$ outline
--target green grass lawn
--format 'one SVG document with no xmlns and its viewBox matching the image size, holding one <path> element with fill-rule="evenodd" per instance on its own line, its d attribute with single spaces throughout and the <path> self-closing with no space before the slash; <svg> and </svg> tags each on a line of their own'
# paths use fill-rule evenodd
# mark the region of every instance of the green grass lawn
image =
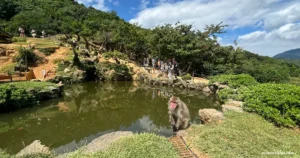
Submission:
<svg viewBox="0 0 300 158">
<path fill-rule="evenodd" d="M 179 156 L 173 147 L 171 143 L 169 143 L 165 137 L 155 135 L 155 134 L 144 133 L 142 134 L 136 134 L 132 136 L 122 138 L 112 144 L 107 150 L 90 154 L 84 154 L 79 150 L 72 154 L 66 157 L 69 158 L 179 158 Z M 56 156 L 54 155 L 35 155 L 26 157 L 30 158 L 40 157 L 47 158 L 51 158 Z M 12 156 L 0 151 L 0 157 L 6 158 L 10 158 L 14 156 Z"/>
<path fill-rule="evenodd" d="M 93 157 L 102 158 L 175 158 L 179 157 L 177 153 L 170 143 L 167 140 L 167 138 L 153 134 L 149 134 L 143 133 L 145 134 L 140 134 L 122 138 L 116 142 L 112 144 L 110 148 L 103 152 L 93 153 L 95 154 L 89 154 L 85 155 L 80 153 L 80 151 L 79 151 L 69 157 L 72 158 L 95 158 Z"/>
<path fill-rule="evenodd" d="M 203 126 L 195 125 L 191 126 L 189 130 L 189 138 L 191 141 L 191 145 L 200 151 L 214 158 L 220 158 L 229 157 L 231 158 L 240 157 L 300 157 L 300 133 L 294 130 L 285 128 L 279 128 L 268 122 L 258 115 L 254 114 L 246 113 L 242 113 L 228 112 L 224 114 L 226 118 L 222 124 L 211 124 Z M 291 155 L 265 155 L 268 153 L 262 154 L 265 152 L 289 152 L 294 153 Z"/>
</svg>

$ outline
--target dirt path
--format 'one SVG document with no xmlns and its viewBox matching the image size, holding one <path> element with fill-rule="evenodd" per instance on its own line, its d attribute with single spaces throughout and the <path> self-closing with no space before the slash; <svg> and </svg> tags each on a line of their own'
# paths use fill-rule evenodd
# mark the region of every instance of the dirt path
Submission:
<svg viewBox="0 0 300 158">
<path fill-rule="evenodd" d="M 54 53 L 49 56 L 44 57 L 49 61 L 47 63 L 39 65 L 40 66 L 34 67 L 33 68 L 33 69 L 36 79 L 43 79 L 42 70 L 44 70 L 45 68 L 46 72 L 52 71 L 50 72 L 55 72 L 56 67 L 56 63 L 55 65 L 54 62 L 56 59 L 65 59 L 67 55 L 69 48 L 63 47 L 61 47 L 54 52 L 56 53 Z M 54 77 L 54 74 L 50 73 L 49 74 L 46 78 L 48 79 Z"/>
</svg>

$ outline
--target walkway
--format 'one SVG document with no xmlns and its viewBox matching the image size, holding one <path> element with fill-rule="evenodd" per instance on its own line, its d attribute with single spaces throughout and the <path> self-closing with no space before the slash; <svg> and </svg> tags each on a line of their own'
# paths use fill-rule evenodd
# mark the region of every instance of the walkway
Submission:
<svg viewBox="0 0 300 158">
<path fill-rule="evenodd" d="M 178 152 L 181 158 L 198 158 L 198 156 L 192 153 L 192 152 L 186 144 L 184 140 L 181 136 L 175 135 L 171 137 L 167 140 L 170 142 L 171 142 L 174 147 Z"/>
</svg>

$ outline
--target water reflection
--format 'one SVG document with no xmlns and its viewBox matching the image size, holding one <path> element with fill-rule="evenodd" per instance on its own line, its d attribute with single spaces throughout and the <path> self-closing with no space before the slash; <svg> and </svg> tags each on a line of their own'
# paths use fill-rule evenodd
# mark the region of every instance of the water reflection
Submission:
<svg viewBox="0 0 300 158">
<path fill-rule="evenodd" d="M 170 136 L 172 131 L 168 122 L 167 107 L 167 101 L 170 95 L 175 95 L 180 97 L 187 105 L 190 111 L 191 117 L 193 123 L 198 123 L 197 113 L 200 108 L 221 108 L 218 104 L 216 96 L 203 94 L 197 91 L 192 91 L 185 89 L 176 89 L 168 87 L 156 87 L 148 85 L 142 85 L 137 82 L 102 82 L 98 83 L 93 82 L 89 83 L 79 84 L 69 86 L 65 88 L 64 97 L 59 99 L 43 102 L 41 106 L 8 114 L 0 115 L 0 148 L 6 149 L 13 154 L 17 152 L 35 140 L 41 140 L 42 143 L 60 153 L 67 151 L 71 151 L 91 141 L 95 138 L 111 131 L 128 130 L 135 132 L 154 132 L 166 136 Z"/>
</svg>

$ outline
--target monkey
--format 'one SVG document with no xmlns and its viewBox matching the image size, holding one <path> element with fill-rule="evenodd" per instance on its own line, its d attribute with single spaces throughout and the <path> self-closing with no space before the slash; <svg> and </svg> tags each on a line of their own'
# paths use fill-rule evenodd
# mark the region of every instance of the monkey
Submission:
<svg viewBox="0 0 300 158">
<path fill-rule="evenodd" d="M 174 130 L 172 131 L 176 133 L 178 130 L 182 129 L 186 129 L 189 125 L 190 117 L 189 111 L 185 103 L 181 101 L 179 97 L 172 96 L 169 100 L 168 105 L 169 122 L 171 123 L 173 129 Z"/>
</svg>

